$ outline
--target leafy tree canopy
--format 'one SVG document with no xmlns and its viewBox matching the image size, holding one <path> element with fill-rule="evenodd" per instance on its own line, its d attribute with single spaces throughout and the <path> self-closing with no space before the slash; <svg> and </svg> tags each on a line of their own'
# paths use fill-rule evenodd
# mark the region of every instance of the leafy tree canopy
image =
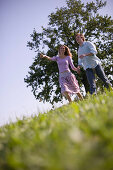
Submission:
<svg viewBox="0 0 113 170">
<path fill-rule="evenodd" d="M 66 7 L 56 8 L 56 11 L 51 13 L 48 17 L 48 24 L 47 28 L 42 27 L 42 32 L 38 33 L 35 28 L 31 36 L 31 41 L 26 44 L 30 49 L 35 51 L 36 55 L 32 64 L 29 68 L 30 70 L 28 74 L 24 80 L 27 84 L 27 86 L 31 86 L 33 94 L 37 99 L 41 99 L 45 101 L 49 101 L 51 103 L 60 101 L 62 98 L 58 81 L 58 68 L 56 62 L 49 61 L 40 59 L 39 54 L 43 53 L 51 57 L 57 55 L 59 44 L 63 44 L 67 45 L 70 49 L 72 53 L 75 66 L 77 66 L 77 53 L 78 45 L 75 40 L 75 33 L 80 32 L 84 33 L 86 39 L 95 43 L 97 48 L 98 52 L 97 56 L 101 59 L 106 74 L 112 82 L 111 75 L 113 75 L 113 21 L 110 16 L 107 15 L 103 16 L 99 14 L 99 10 L 106 5 L 106 1 L 97 0 L 94 2 L 88 2 L 85 4 L 80 0 L 66 0 Z M 87 92 L 88 86 L 87 80 L 84 76 L 84 71 L 82 71 L 81 77 L 74 72 L 79 82 L 80 86 L 84 85 Z M 97 86 L 101 84 L 97 81 Z"/>
</svg>

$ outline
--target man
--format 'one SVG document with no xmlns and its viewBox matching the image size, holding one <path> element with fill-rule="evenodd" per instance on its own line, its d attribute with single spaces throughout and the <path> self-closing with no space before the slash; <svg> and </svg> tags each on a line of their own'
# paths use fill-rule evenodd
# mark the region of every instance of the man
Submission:
<svg viewBox="0 0 113 170">
<path fill-rule="evenodd" d="M 77 70 L 79 74 L 80 70 L 81 65 L 82 66 L 86 72 L 86 74 L 90 87 L 90 94 L 91 94 L 95 93 L 96 95 L 96 89 L 95 76 L 95 72 L 99 78 L 103 81 L 107 89 L 108 88 L 111 86 L 112 86 L 108 79 L 107 78 L 101 65 L 101 61 L 100 60 L 96 55 L 97 51 L 95 45 L 92 43 L 88 41 L 85 41 L 85 38 L 83 34 L 79 33 L 77 33 L 75 37 L 78 44 L 79 44 L 78 55 L 78 65 Z"/>
</svg>

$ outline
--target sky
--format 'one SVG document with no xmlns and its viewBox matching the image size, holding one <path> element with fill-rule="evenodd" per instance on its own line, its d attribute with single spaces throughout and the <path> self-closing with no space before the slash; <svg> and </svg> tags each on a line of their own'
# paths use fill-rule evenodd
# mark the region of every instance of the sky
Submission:
<svg viewBox="0 0 113 170">
<path fill-rule="evenodd" d="M 32 34 L 34 27 L 38 33 L 42 31 L 41 27 L 43 26 L 46 27 L 48 23 L 48 15 L 56 11 L 55 7 L 62 7 L 66 5 L 65 0 L 0 0 L 0 125 L 3 125 L 12 121 L 15 121 L 17 118 L 22 119 L 24 115 L 26 117 L 36 114 L 46 112 L 51 109 L 51 104 L 47 103 L 38 102 L 33 95 L 30 87 L 28 88 L 25 86 L 27 85 L 24 81 L 24 79 L 28 73 L 29 69 L 31 65 L 36 54 L 35 52 L 30 50 L 27 46 L 27 41 L 30 41 L 30 34 Z M 101 14 L 107 14 L 113 18 L 113 0 L 107 0 L 107 6 L 100 11 Z M 83 3 L 85 0 L 82 0 Z"/>
</svg>

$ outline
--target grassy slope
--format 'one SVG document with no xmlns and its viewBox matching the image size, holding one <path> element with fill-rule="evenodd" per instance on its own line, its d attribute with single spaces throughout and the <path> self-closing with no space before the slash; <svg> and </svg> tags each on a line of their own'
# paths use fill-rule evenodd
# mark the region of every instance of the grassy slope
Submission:
<svg viewBox="0 0 113 170">
<path fill-rule="evenodd" d="M 23 170 L 21 169 L 30 170 L 46 170 L 44 169 L 51 170 L 113 170 L 113 92 L 107 92 L 96 96 L 90 96 L 85 100 L 81 102 L 75 103 L 70 104 L 49 112 L 44 114 L 30 118 L 26 118 L 22 120 L 18 120 L 17 123 L 12 123 L 9 125 L 4 126 L 0 128 L 0 170 Z"/>
</svg>

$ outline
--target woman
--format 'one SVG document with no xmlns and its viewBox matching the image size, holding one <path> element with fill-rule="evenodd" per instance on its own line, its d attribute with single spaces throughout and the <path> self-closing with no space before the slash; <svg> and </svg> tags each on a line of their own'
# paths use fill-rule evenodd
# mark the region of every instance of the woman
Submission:
<svg viewBox="0 0 113 170">
<path fill-rule="evenodd" d="M 45 58 L 52 61 L 56 61 L 58 65 L 59 71 L 59 81 L 61 89 L 61 93 L 67 98 L 69 102 L 72 102 L 72 100 L 70 96 L 72 94 L 76 93 L 78 97 L 82 100 L 83 98 L 82 94 L 80 93 L 80 89 L 77 81 L 74 75 L 75 74 L 72 74 L 69 68 L 69 64 L 73 70 L 76 71 L 77 71 L 77 69 L 73 64 L 72 59 L 72 55 L 68 47 L 64 45 L 60 45 L 58 52 L 58 56 L 55 56 L 51 58 L 51 57 L 41 54 L 40 55 L 41 58 Z"/>
</svg>

